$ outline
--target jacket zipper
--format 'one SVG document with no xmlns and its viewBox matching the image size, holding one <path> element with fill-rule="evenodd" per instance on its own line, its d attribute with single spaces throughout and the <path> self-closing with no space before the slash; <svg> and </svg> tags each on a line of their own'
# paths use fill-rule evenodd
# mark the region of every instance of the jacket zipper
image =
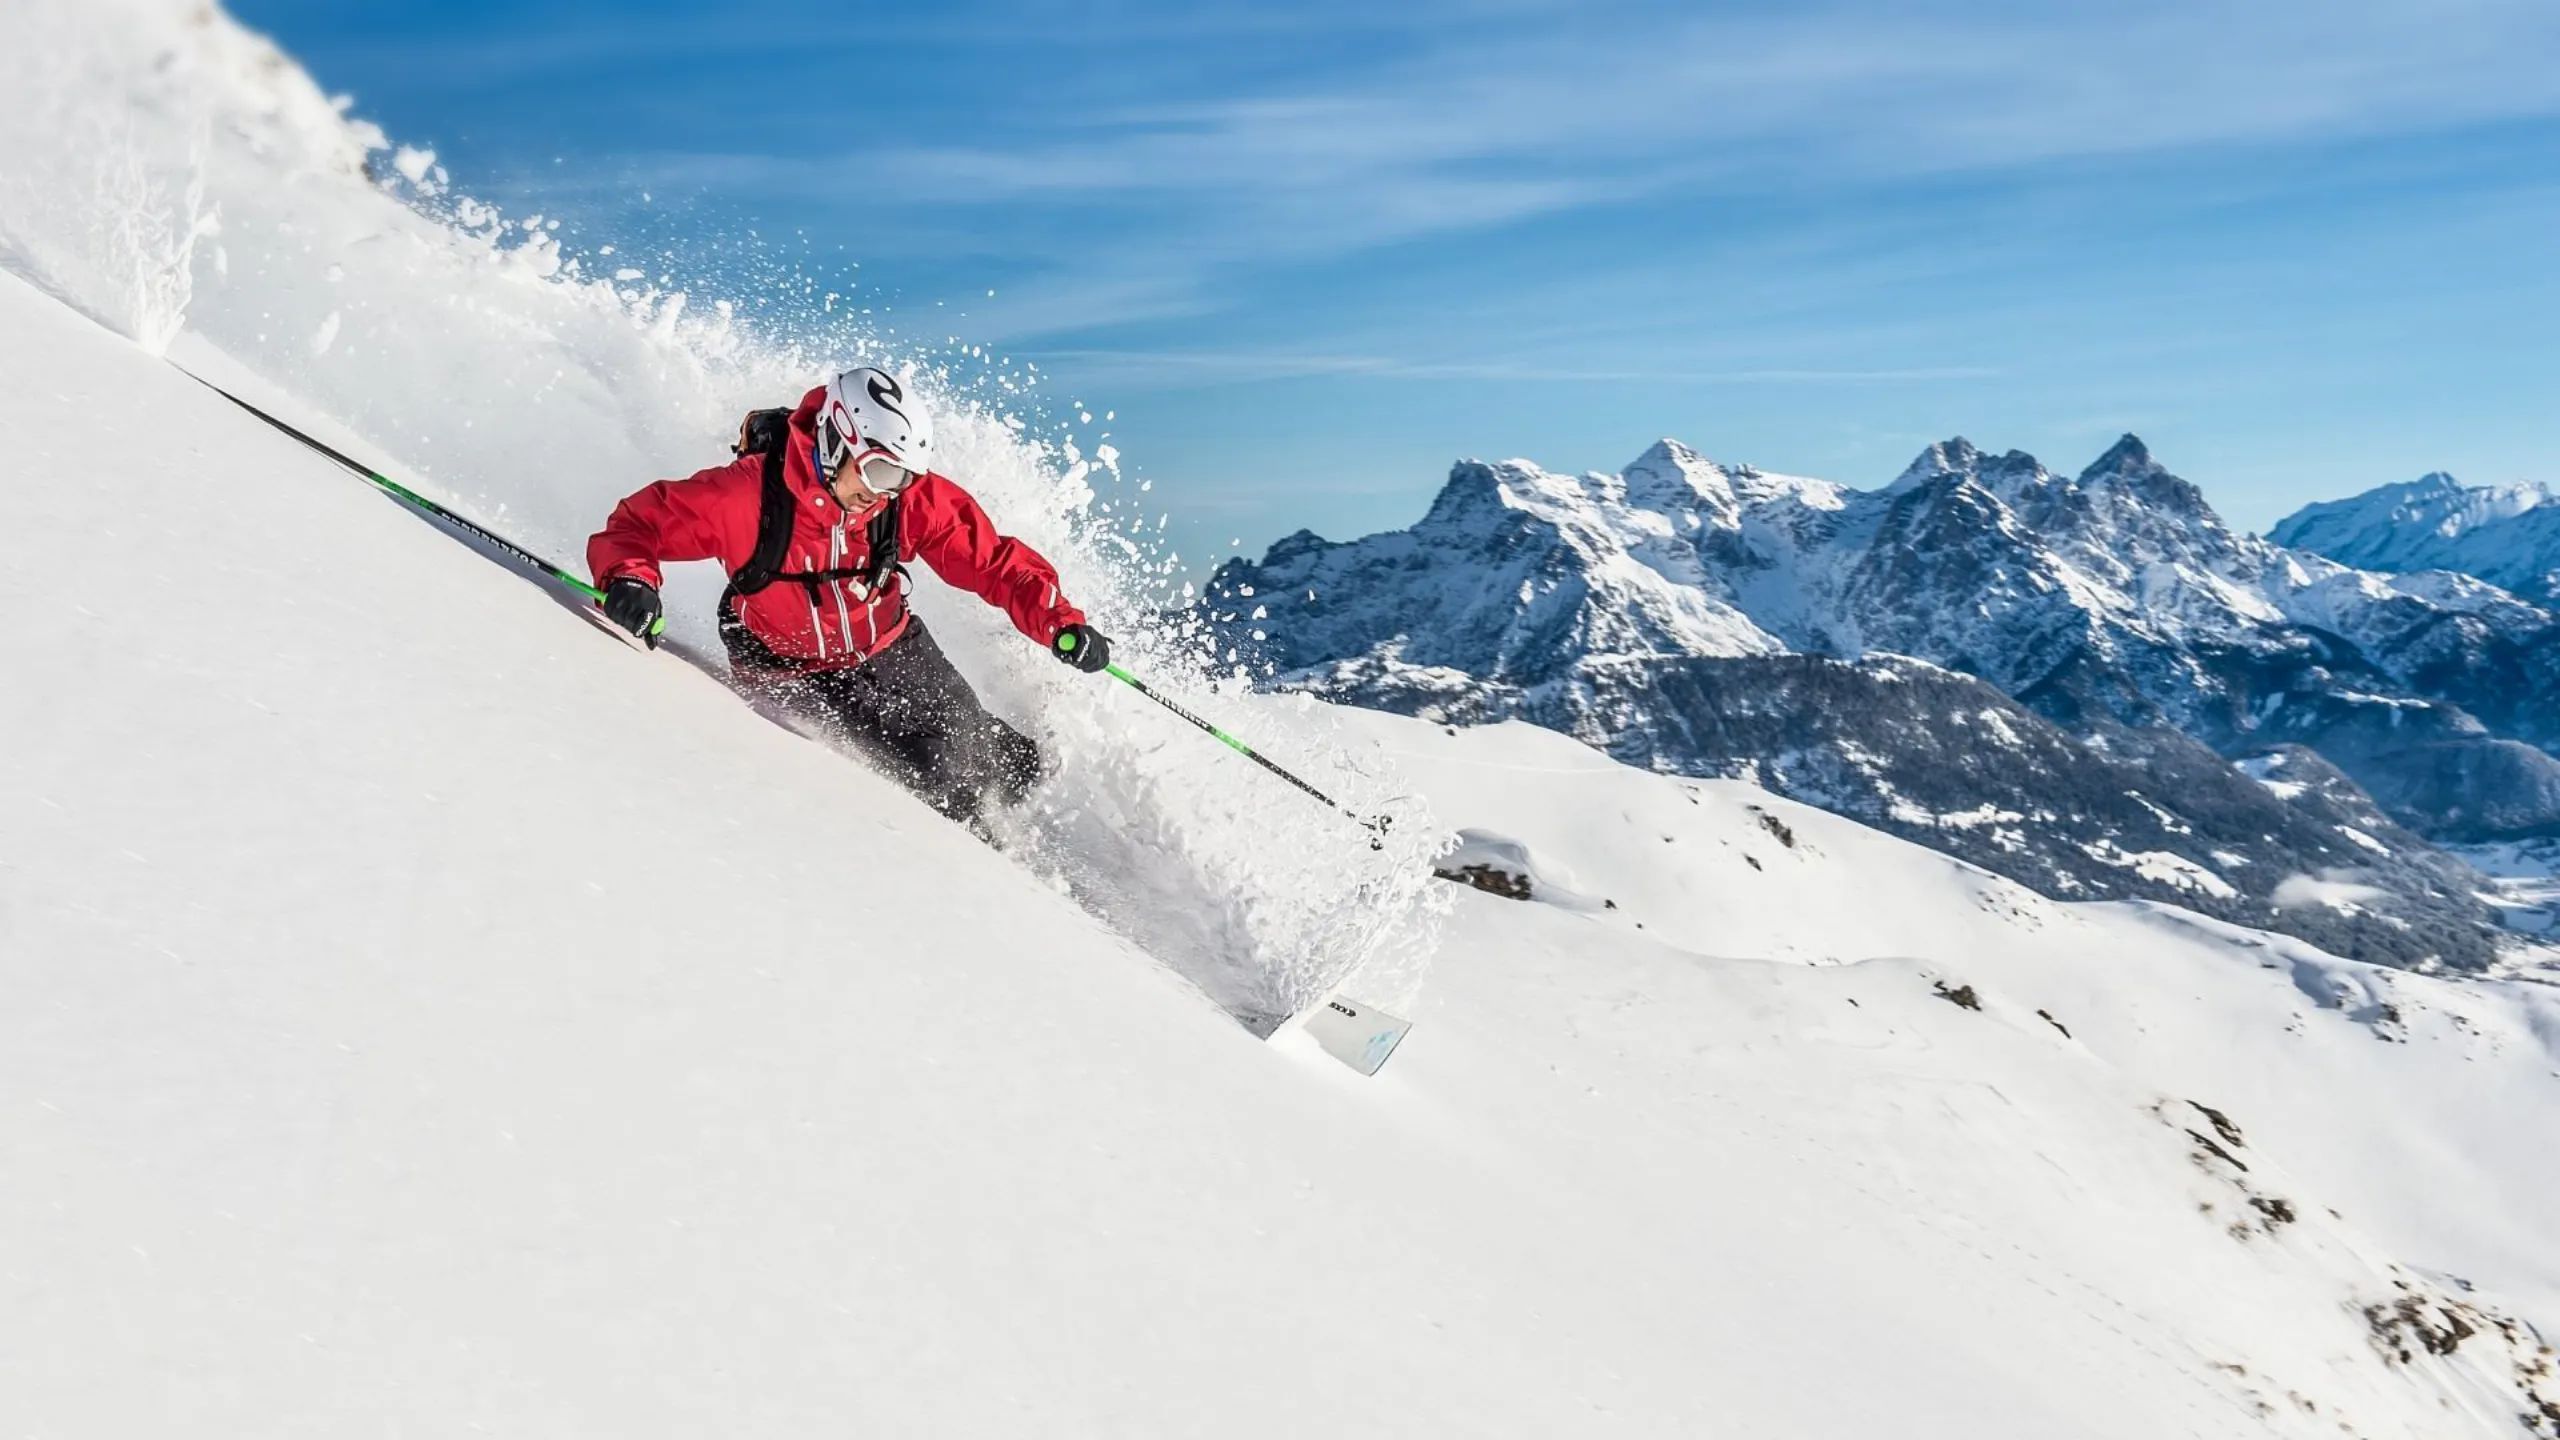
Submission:
<svg viewBox="0 0 2560 1440">
<path fill-rule="evenodd" d="M 814 593 L 809 593 L 808 587 L 803 585 L 804 595 L 808 603 L 812 633 L 817 653 L 816 658 L 822 659 L 826 658 L 824 629 Z M 804 569 L 808 564 L 804 555 L 802 562 Z"/>
<path fill-rule="evenodd" d="M 850 620 L 844 598 L 844 582 L 839 579 L 828 582 L 838 613 L 840 633 L 847 655 L 853 653 L 855 645 L 850 628 Z M 844 557 L 844 524 L 841 518 L 832 531 L 832 557 L 831 570 L 841 568 Z"/>
</svg>

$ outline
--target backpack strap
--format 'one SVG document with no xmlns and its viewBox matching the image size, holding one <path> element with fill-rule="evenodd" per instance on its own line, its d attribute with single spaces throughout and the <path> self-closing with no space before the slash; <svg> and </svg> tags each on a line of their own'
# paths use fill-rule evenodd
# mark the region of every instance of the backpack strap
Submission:
<svg viewBox="0 0 2560 1440">
<path fill-rule="evenodd" d="M 779 439 L 763 452 L 762 482 L 757 540 L 749 563 L 731 577 L 731 589 L 742 595 L 753 595 L 780 578 L 797 512 L 784 477 L 784 450 L 788 439 Z"/>
<path fill-rule="evenodd" d="M 868 586 L 875 590 L 885 584 L 892 570 L 904 575 L 904 567 L 900 562 L 900 532 L 903 493 L 889 497 L 866 525 L 866 539 L 870 562 Z"/>
<path fill-rule="evenodd" d="M 787 572 L 783 568 L 796 518 L 796 504 L 784 477 L 784 446 L 789 442 L 786 428 L 764 452 L 757 541 L 749 562 L 732 576 L 729 588 L 735 595 L 752 595 L 780 580 L 801 582 L 809 591 L 814 604 L 821 584 L 841 580 L 861 580 L 867 594 L 884 584 L 893 570 L 904 573 L 899 561 L 901 497 L 892 495 L 868 521 L 865 532 L 870 562 L 864 569 L 841 568 L 812 572 Z"/>
</svg>

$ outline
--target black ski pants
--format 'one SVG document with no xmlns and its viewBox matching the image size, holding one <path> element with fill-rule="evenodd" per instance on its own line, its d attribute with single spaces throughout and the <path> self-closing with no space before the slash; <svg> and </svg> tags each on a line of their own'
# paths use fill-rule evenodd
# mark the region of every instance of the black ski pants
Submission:
<svg viewBox="0 0 2560 1440">
<path fill-rule="evenodd" d="M 911 617 L 907 630 L 887 648 L 856 667 L 795 674 L 773 668 L 776 658 L 740 626 L 723 626 L 736 675 L 744 684 L 850 742 L 856 749 L 935 808 L 963 823 L 975 821 L 990 802 L 1007 807 L 1019 803 L 1044 774 L 1044 761 L 1034 741 L 988 712 L 918 617 Z"/>
</svg>

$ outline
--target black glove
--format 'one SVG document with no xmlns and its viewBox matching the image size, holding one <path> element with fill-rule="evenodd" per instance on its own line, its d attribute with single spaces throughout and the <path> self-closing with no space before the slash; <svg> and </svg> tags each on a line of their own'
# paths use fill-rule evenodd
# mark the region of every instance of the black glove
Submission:
<svg viewBox="0 0 2560 1440">
<path fill-rule="evenodd" d="M 611 580 L 606 589 L 601 606 L 608 621 L 643 641 L 651 649 L 656 649 L 663 626 L 663 607 L 657 588 L 628 576 Z"/>
<path fill-rule="evenodd" d="M 1103 671 L 1110 663 L 1110 643 L 1109 638 L 1087 625 L 1077 624 L 1063 628 L 1052 641 L 1052 653 L 1063 661 L 1087 673 Z"/>
</svg>

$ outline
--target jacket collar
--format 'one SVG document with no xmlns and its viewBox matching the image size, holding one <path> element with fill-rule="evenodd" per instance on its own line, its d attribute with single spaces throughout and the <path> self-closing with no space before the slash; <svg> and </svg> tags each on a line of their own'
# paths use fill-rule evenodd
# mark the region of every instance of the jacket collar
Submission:
<svg viewBox="0 0 2560 1440">
<path fill-rule="evenodd" d="M 783 469 L 786 484 L 795 495 L 819 497 L 825 508 L 841 511 L 841 507 L 819 478 L 815 462 L 815 416 L 825 394 L 824 386 L 809 389 L 789 417 Z"/>
</svg>

